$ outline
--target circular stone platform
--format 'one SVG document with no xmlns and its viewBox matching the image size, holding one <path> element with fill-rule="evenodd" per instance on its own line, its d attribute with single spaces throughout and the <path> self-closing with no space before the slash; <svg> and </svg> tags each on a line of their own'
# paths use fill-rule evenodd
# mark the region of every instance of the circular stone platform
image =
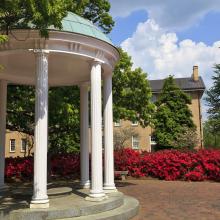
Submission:
<svg viewBox="0 0 220 220">
<path fill-rule="evenodd" d="M 8 191 L 5 195 L 1 197 L 0 212 L 0 219 L 9 220 L 48 220 L 57 219 L 61 220 L 88 219 L 111 219 L 115 220 L 120 219 L 129 219 L 133 217 L 137 214 L 138 210 L 139 204 L 137 200 L 133 198 L 125 196 L 120 192 L 108 194 L 108 199 L 104 200 L 100 202 L 93 202 L 85 200 L 89 193 L 89 189 L 77 189 L 69 187 L 61 187 L 53 188 L 49 189 L 50 208 L 46 209 L 29 209 L 29 203 L 31 190 L 27 190 L 24 186 L 23 188 L 13 189 Z M 24 196 L 21 198 L 22 191 Z M 13 197 L 13 192 L 15 193 Z"/>
</svg>

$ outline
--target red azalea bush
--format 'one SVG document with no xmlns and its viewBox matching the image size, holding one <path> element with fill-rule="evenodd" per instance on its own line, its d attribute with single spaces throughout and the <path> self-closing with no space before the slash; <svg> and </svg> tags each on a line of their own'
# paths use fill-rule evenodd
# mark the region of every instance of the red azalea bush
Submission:
<svg viewBox="0 0 220 220">
<path fill-rule="evenodd" d="M 51 160 L 50 170 L 51 168 L 51 175 L 53 176 L 70 177 L 70 178 L 75 177 L 79 178 L 80 174 L 80 154 L 78 153 L 73 153 L 71 154 L 62 154 L 54 155 L 52 156 L 50 162 Z"/>
<path fill-rule="evenodd" d="M 79 178 L 80 174 L 80 157 L 79 153 L 74 153 L 76 154 L 60 154 L 54 155 L 50 157 L 50 164 L 48 164 L 50 168 L 50 175 L 52 176 L 56 176 L 68 178 Z M 10 157 L 11 158 L 6 158 L 5 169 L 5 176 L 7 180 L 14 179 L 14 178 L 22 180 L 31 180 L 33 177 L 33 166 L 34 162 L 33 157 L 18 157 L 14 158 Z"/>
<path fill-rule="evenodd" d="M 220 181 L 220 150 L 202 150 L 195 152 L 191 151 L 183 152 L 175 150 L 165 150 L 152 153 L 145 152 L 139 153 L 133 150 L 129 149 L 124 149 L 119 152 L 115 152 L 115 168 L 122 170 L 128 170 L 130 176 L 138 177 L 145 176 L 149 176 L 165 180 L 183 180 L 200 181 L 207 180 Z"/>
<path fill-rule="evenodd" d="M 22 180 L 28 180 L 32 179 L 33 173 L 33 158 L 31 157 L 24 157 L 26 158 L 18 157 L 14 158 L 10 157 L 11 158 L 6 158 L 5 163 L 5 173 L 6 179 L 16 178 Z"/>
<path fill-rule="evenodd" d="M 220 181 L 220 150 L 211 150 L 189 151 L 183 152 L 175 150 L 165 150 L 152 153 L 135 151 L 129 148 L 114 151 L 115 165 L 115 170 L 122 171 L 128 171 L 130 176 L 137 177 L 149 176 L 152 177 L 165 180 L 178 180 L 201 181 L 205 180 Z M 80 174 L 80 156 L 77 152 L 73 154 L 59 154 L 51 156 L 49 165 L 50 169 L 50 175 L 67 178 L 79 178 Z M 18 158 L 6 158 L 5 175 L 7 179 L 12 179 L 14 178 L 24 180 L 31 180 L 33 176 L 33 157 L 22 158 L 16 157 Z"/>
</svg>

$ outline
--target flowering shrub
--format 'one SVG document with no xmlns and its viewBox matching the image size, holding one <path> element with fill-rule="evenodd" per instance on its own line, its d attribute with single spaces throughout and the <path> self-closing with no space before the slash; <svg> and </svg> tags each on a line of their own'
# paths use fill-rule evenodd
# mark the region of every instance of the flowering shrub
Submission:
<svg viewBox="0 0 220 220">
<path fill-rule="evenodd" d="M 146 152 L 139 153 L 131 149 L 124 149 L 119 152 L 115 152 L 115 168 L 122 170 L 128 170 L 130 176 L 138 177 L 145 176 L 149 176 L 165 180 L 183 180 L 200 181 L 207 180 L 220 181 L 220 150 L 202 150 L 195 152 L 190 151 L 186 152 L 183 152 L 175 150 L 169 150 L 159 151 L 154 153 L 150 153 Z"/>
<path fill-rule="evenodd" d="M 22 158 L 21 157 L 13 158 L 9 157 L 11 158 L 6 158 L 5 163 L 5 175 L 7 179 L 13 178 L 13 177 L 21 180 L 26 179 L 30 180 L 31 178 L 32 180 L 33 172 L 33 159 L 32 157 L 28 157 Z"/>
<path fill-rule="evenodd" d="M 50 175 L 52 176 L 56 176 L 68 178 L 78 178 L 80 175 L 80 155 L 77 153 L 73 154 L 61 154 L 53 155 L 50 159 Z M 22 180 L 31 180 L 33 177 L 33 157 L 19 157 L 15 158 L 9 157 L 11 158 L 6 158 L 5 171 L 5 176 L 7 180 L 13 179 L 14 178 Z"/>
<path fill-rule="evenodd" d="M 79 153 L 74 153 L 76 154 L 71 153 L 73 154 L 61 154 L 55 155 L 51 157 L 51 176 L 56 175 L 64 177 L 79 177 L 80 175 L 80 157 Z"/>
<path fill-rule="evenodd" d="M 129 175 L 135 177 L 139 177 L 148 176 L 164 180 L 177 180 L 200 181 L 207 180 L 220 181 L 220 150 L 201 150 L 196 152 L 190 151 L 183 152 L 175 150 L 167 150 L 155 152 L 156 153 L 140 152 L 128 148 L 114 151 L 115 165 L 115 170 L 122 171 L 128 171 Z M 50 159 L 50 172 L 51 176 L 55 176 L 69 178 L 80 178 L 80 156 L 77 152 L 73 154 L 61 154 L 53 155 Z M 5 175 L 7 180 L 14 178 L 22 180 L 31 180 L 33 176 L 33 157 L 22 158 L 16 157 L 18 158 L 6 158 Z"/>
</svg>

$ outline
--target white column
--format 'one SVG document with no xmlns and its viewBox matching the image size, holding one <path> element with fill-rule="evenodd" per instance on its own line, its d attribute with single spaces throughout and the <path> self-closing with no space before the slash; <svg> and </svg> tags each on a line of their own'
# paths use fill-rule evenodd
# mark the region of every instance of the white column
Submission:
<svg viewBox="0 0 220 220">
<path fill-rule="evenodd" d="M 6 126 L 6 120 L 7 102 L 7 82 L 3 80 L 0 80 L 0 189 L 6 188 L 5 187 L 4 179 L 5 161 L 5 144 Z"/>
<path fill-rule="evenodd" d="M 94 61 L 92 64 L 91 71 L 91 127 L 92 131 L 91 140 L 92 144 L 91 155 L 91 183 L 90 198 L 101 200 L 105 198 L 105 194 L 103 190 L 103 184 L 102 151 L 102 119 L 101 90 L 101 64 L 98 62 Z"/>
<path fill-rule="evenodd" d="M 81 179 L 81 184 L 82 188 L 88 188 L 90 187 L 89 172 L 89 129 L 88 123 L 89 125 L 88 110 L 88 85 L 84 84 L 83 84 L 81 85 L 80 86 L 80 159 Z"/>
<path fill-rule="evenodd" d="M 35 50 L 36 60 L 36 80 L 35 115 L 35 138 L 34 161 L 34 178 L 33 195 L 31 203 L 30 208 L 49 208 L 49 202 L 47 194 L 47 155 L 48 133 L 48 52 L 43 50 Z"/>
<path fill-rule="evenodd" d="M 114 159 L 113 138 L 113 124 L 112 95 L 112 73 L 109 73 L 104 76 L 104 128 L 104 135 L 105 159 L 104 163 L 105 167 L 104 172 L 104 190 L 107 192 L 117 191 L 115 186 L 114 179 Z"/>
</svg>

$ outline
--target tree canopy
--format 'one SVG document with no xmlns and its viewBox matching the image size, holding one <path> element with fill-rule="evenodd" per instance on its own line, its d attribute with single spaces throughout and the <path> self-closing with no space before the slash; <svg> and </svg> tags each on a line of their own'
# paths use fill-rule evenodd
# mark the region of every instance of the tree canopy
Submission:
<svg viewBox="0 0 220 220">
<path fill-rule="evenodd" d="M 110 9 L 110 3 L 106 0 L 40 0 L 36 1 L 30 0 L 2 0 L 0 3 L 0 30 L 2 31 L 2 35 L 7 35 L 12 28 L 27 28 L 30 23 L 34 29 L 39 29 L 42 36 L 48 37 L 48 27 L 53 25 L 55 28 L 62 29 L 62 25 L 61 21 L 67 14 L 69 10 L 81 16 L 90 20 L 95 24 L 102 28 L 105 33 L 109 33 L 114 25 L 114 21 L 109 13 Z"/>
<path fill-rule="evenodd" d="M 101 27 L 105 34 L 106 33 L 110 33 L 114 25 L 114 22 L 110 14 L 109 13 L 111 6 L 108 0 L 77 0 L 79 1 L 74 1 L 70 10 L 71 11 L 91 21 L 95 24 L 96 24 L 100 27 Z"/>
<path fill-rule="evenodd" d="M 165 80 L 163 88 L 156 104 L 157 108 L 156 112 L 154 116 L 154 122 L 155 130 L 154 135 L 159 148 L 180 148 L 180 145 L 178 143 L 179 138 L 183 140 L 182 134 L 187 133 L 186 131 L 191 128 L 194 133 L 195 126 L 192 120 L 192 113 L 187 105 L 191 104 L 191 98 L 176 85 L 174 80 L 172 76 L 170 76 Z M 184 146 L 187 147 L 189 146 Z"/>
<path fill-rule="evenodd" d="M 216 129 L 216 124 L 215 120 L 209 119 L 205 121 L 203 125 L 203 130 L 204 142 L 204 146 L 207 148 L 220 148 L 220 131 Z"/>
<path fill-rule="evenodd" d="M 47 28 L 52 25 L 56 28 L 62 29 L 62 25 L 61 21 L 67 14 L 69 8 L 70 8 L 72 1 L 70 0 L 40 0 L 36 1 L 30 0 L 2 0 L 0 3 L 0 28 L 3 33 L 7 35 L 11 28 L 27 28 L 28 24 L 32 24 L 34 28 L 39 29 L 42 36 L 47 37 L 48 35 Z"/>
<path fill-rule="evenodd" d="M 131 121 L 137 121 L 144 127 L 150 124 L 151 120 L 151 116 L 155 109 L 154 103 L 151 103 L 151 97 L 152 95 L 148 80 L 147 79 L 147 74 L 145 73 L 139 68 L 132 70 L 132 66 L 131 57 L 125 52 L 119 48 L 120 56 L 121 56 L 120 61 L 116 66 L 114 71 L 113 78 L 113 85 L 114 115 L 114 120 L 117 121 L 120 119 L 130 120 Z"/>
<path fill-rule="evenodd" d="M 213 82 L 213 86 L 206 92 L 206 96 L 207 95 L 205 99 L 209 108 L 207 112 L 208 112 L 209 116 L 209 120 L 211 121 L 212 126 L 215 130 L 215 132 L 220 132 L 220 64 L 216 64 L 214 68 L 214 73 L 216 74 L 212 76 Z"/>
</svg>

